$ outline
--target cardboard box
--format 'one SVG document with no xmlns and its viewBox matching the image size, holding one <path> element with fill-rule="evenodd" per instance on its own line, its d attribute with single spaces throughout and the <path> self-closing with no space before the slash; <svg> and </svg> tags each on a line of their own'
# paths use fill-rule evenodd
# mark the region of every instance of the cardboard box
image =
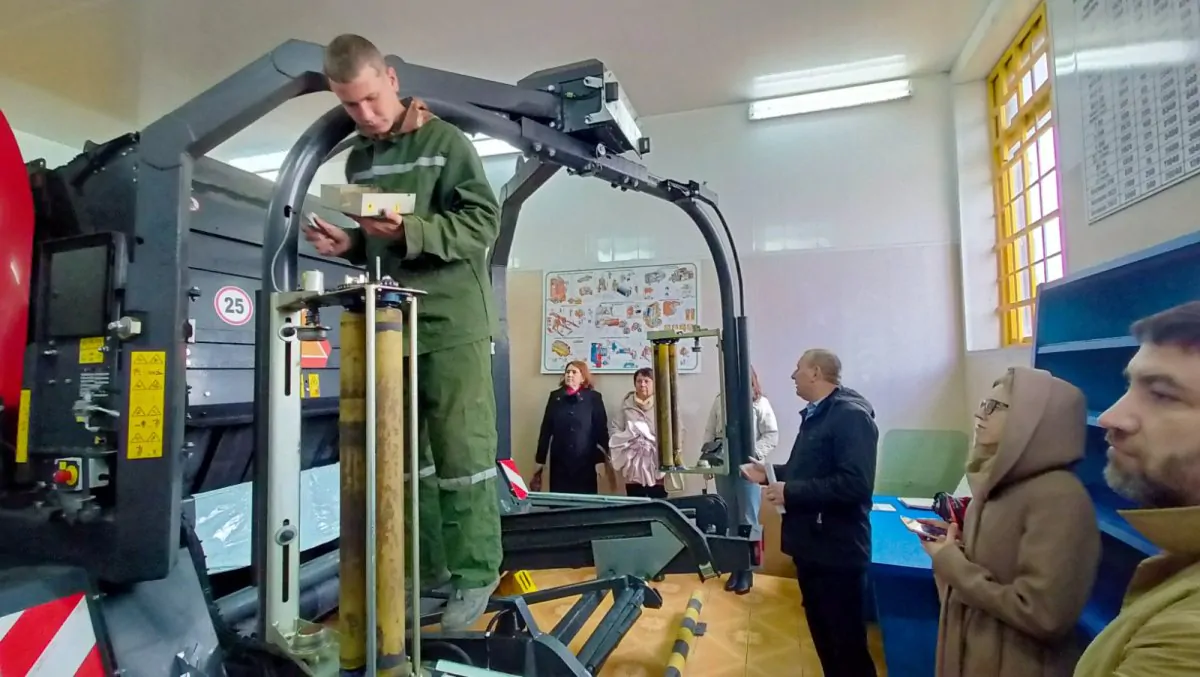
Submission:
<svg viewBox="0 0 1200 677">
<path fill-rule="evenodd" d="M 354 216 L 378 216 L 387 211 L 410 215 L 415 209 L 415 194 L 407 193 L 382 193 L 372 186 L 350 185 L 322 185 L 321 201 L 329 208 Z"/>
</svg>

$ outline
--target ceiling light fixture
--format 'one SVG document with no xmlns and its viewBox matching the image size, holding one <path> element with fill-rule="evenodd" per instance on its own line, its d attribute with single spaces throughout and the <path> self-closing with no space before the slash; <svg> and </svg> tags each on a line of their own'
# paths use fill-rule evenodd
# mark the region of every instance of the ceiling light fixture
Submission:
<svg viewBox="0 0 1200 677">
<path fill-rule="evenodd" d="M 904 99 L 911 96 L 913 91 L 911 80 L 904 79 L 782 97 L 752 102 L 749 107 L 749 120 L 759 120 L 831 110 Z"/>
<path fill-rule="evenodd" d="M 751 82 L 750 91 L 747 98 L 757 100 L 822 91 L 908 77 L 913 69 L 906 57 L 902 55 L 883 57 L 755 77 Z"/>
</svg>

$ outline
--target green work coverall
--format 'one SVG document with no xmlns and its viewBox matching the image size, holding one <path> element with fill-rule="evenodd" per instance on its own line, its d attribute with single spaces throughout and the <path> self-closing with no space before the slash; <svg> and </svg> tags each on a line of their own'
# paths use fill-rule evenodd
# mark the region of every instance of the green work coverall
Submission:
<svg viewBox="0 0 1200 677">
<path fill-rule="evenodd" d="M 356 228 L 347 228 L 352 247 L 343 257 L 352 263 L 373 267 L 378 257 L 382 273 L 393 278 L 400 286 L 427 291 L 418 304 L 418 401 L 421 447 L 420 555 L 423 587 L 450 572 L 452 585 L 458 589 L 482 588 L 496 581 L 503 556 L 498 501 L 496 409 L 491 371 L 491 340 L 498 325 L 486 259 L 498 233 L 500 208 L 473 145 L 458 128 L 429 114 L 423 103 L 409 99 L 402 121 L 387 139 L 358 138 L 347 159 L 346 173 L 349 183 L 371 185 L 390 193 L 412 193 L 417 197 L 414 213 L 403 217 L 403 239 L 391 241 L 368 236 Z"/>
</svg>

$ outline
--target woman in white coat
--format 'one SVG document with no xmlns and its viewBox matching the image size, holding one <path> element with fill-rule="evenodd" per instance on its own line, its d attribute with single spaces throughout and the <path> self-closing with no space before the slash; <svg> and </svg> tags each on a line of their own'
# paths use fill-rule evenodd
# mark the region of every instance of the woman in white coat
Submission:
<svg viewBox="0 0 1200 677">
<path fill-rule="evenodd" d="M 761 506 L 762 487 L 742 477 L 740 473 L 716 475 L 717 492 L 723 497 L 737 497 L 740 508 L 737 535 L 761 541 L 761 524 L 758 518 Z M 753 450 L 754 460 L 764 461 L 778 444 L 778 428 L 775 415 L 769 402 L 762 392 L 756 372 L 752 368 L 751 377 L 753 403 L 755 444 Z M 719 394 L 713 404 L 706 427 L 705 446 L 724 437 L 724 420 L 722 400 Z M 732 573 L 726 583 L 725 590 L 741 594 L 749 593 L 753 585 L 752 571 L 747 570 Z"/>
</svg>

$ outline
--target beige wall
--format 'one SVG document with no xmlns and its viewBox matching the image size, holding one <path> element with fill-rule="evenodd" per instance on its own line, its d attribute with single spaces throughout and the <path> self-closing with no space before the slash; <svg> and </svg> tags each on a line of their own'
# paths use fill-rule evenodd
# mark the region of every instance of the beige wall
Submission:
<svg viewBox="0 0 1200 677">
<path fill-rule="evenodd" d="M 512 456 L 524 474 L 529 477 L 533 466 L 540 425 L 549 392 L 559 386 L 559 376 L 541 373 L 542 284 L 544 277 L 543 270 L 510 270 L 508 274 L 508 302 L 511 360 Z M 685 459 L 691 464 L 698 456 L 707 415 L 718 388 L 715 364 L 715 342 L 708 341 L 703 344 L 708 351 L 701 374 L 680 374 L 680 410 L 683 416 Z M 615 413 L 622 399 L 632 388 L 632 374 L 598 374 L 594 376 L 594 386 L 602 394 L 610 416 Z M 701 315 L 706 327 L 719 328 L 720 310 L 712 265 L 701 265 Z M 698 493 L 701 487 L 700 478 L 688 477 L 686 491 Z"/>
</svg>

